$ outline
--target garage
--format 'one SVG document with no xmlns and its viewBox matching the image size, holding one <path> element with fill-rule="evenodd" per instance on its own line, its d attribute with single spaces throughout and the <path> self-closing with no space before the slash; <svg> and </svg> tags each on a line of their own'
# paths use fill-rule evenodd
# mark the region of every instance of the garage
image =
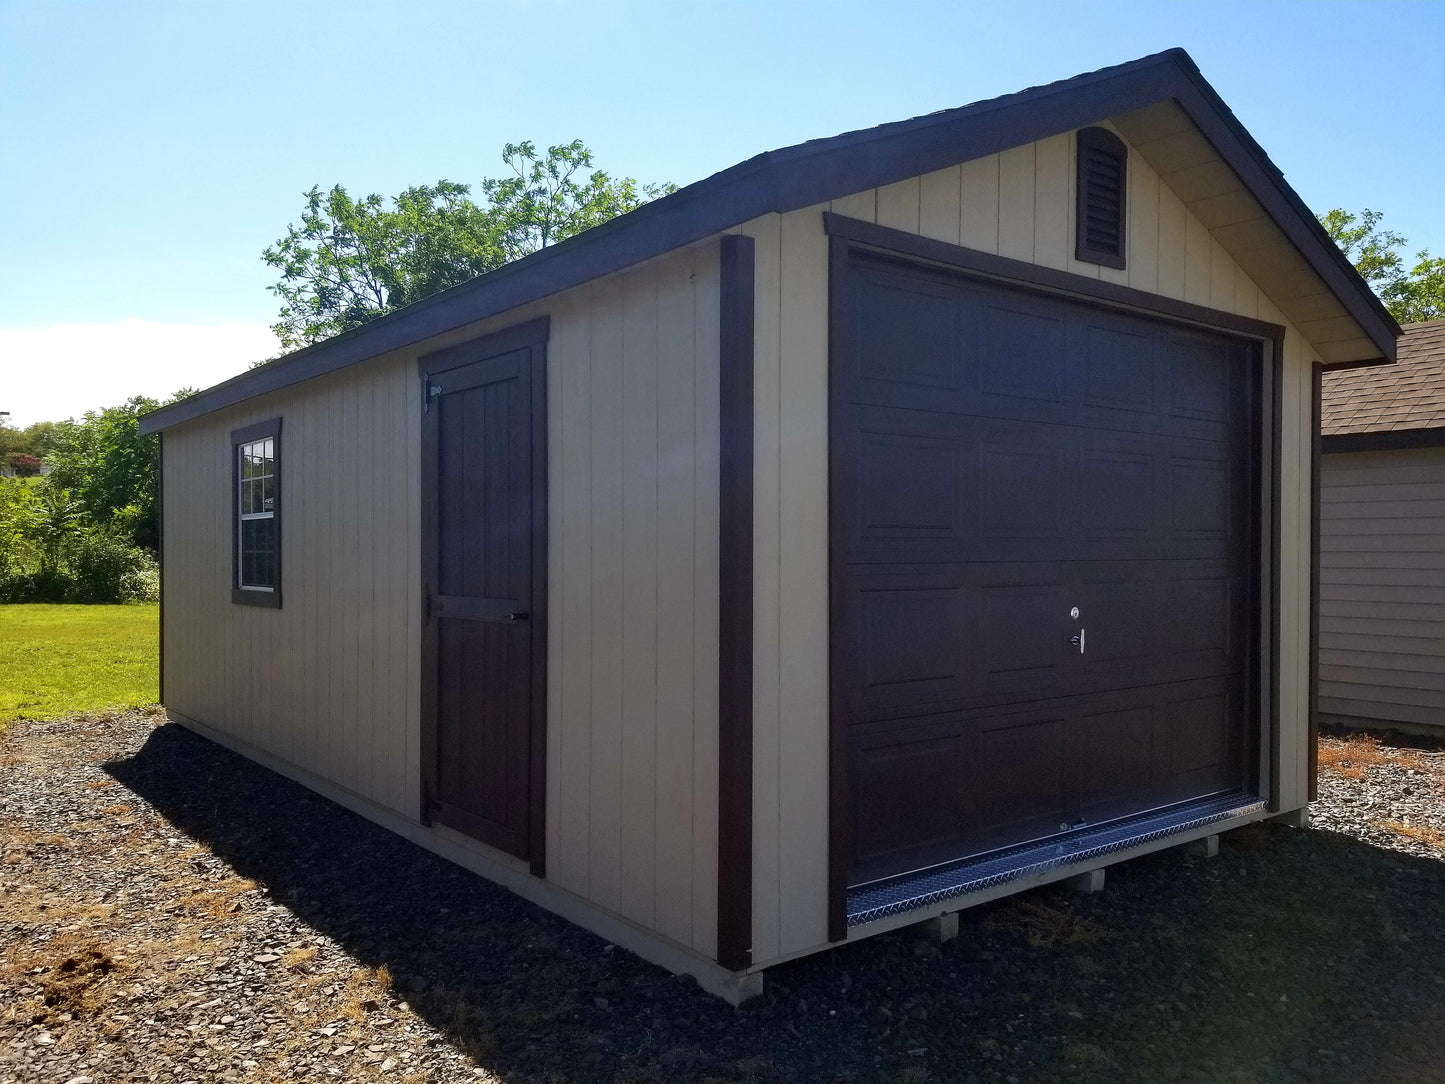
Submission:
<svg viewBox="0 0 1445 1084">
<path fill-rule="evenodd" d="M 155 411 L 142 424 L 163 436 L 163 693 L 168 716 L 734 1002 L 757 994 L 768 967 L 910 925 L 953 922 L 957 912 L 1052 881 L 1101 883 L 1106 867 L 1273 817 L 1303 821 L 1312 788 L 1314 577 L 1313 392 L 1323 368 L 1388 365 L 1399 328 L 1187 55 L 1175 50 L 995 99 L 769 151 L 514 263 Z M 236 561 L 256 459 L 276 481 L 276 509 Z"/>
<path fill-rule="evenodd" d="M 1214 331 L 863 253 L 847 263 L 845 339 L 835 355 L 831 418 L 834 472 L 832 665 L 845 698 L 850 889 L 991 852 L 1080 833 L 1126 817 L 1223 796 L 1247 800 L 1257 792 L 1255 627 L 1258 540 L 1260 344 Z"/>
</svg>

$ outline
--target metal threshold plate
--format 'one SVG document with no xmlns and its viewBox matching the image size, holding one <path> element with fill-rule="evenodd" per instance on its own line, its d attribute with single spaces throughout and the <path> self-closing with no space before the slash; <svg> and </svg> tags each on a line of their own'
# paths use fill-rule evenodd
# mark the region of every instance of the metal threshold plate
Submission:
<svg viewBox="0 0 1445 1084">
<path fill-rule="evenodd" d="M 1263 811 L 1267 804 L 1264 800 L 1237 789 L 1084 829 L 1042 842 L 1027 844 L 848 889 L 848 926 L 857 926 L 993 887 L 1030 875 L 1073 865 L 1237 817 Z"/>
</svg>

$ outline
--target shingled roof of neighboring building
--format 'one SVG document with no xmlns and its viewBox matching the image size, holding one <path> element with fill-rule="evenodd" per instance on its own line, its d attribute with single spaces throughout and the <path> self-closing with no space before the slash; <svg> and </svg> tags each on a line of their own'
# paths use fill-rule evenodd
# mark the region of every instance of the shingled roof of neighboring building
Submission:
<svg viewBox="0 0 1445 1084">
<path fill-rule="evenodd" d="M 1324 436 L 1437 429 L 1445 426 L 1445 319 L 1403 325 L 1395 365 L 1326 372 L 1323 378 L 1321 417 Z"/>
</svg>

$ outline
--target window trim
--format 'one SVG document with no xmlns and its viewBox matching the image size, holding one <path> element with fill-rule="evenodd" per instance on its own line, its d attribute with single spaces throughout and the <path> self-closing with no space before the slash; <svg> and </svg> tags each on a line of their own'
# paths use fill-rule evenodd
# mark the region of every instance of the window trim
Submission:
<svg viewBox="0 0 1445 1084">
<path fill-rule="evenodd" d="M 1128 147 L 1120 137 L 1106 128 L 1095 126 L 1077 130 L 1075 143 L 1076 209 L 1076 244 L 1075 259 L 1121 270 L 1126 268 L 1128 188 Z M 1118 253 L 1111 252 L 1088 245 L 1087 220 L 1089 193 L 1087 189 L 1086 149 L 1098 149 L 1116 157 L 1119 163 L 1118 228 Z"/>
<path fill-rule="evenodd" d="M 229 498 L 231 506 L 232 564 L 231 593 L 232 603 L 280 609 L 282 604 L 282 532 L 283 484 L 281 419 L 277 417 L 231 431 L 230 437 Z M 275 584 L 273 588 L 241 587 L 241 509 L 240 492 L 241 482 L 240 449 L 243 445 L 270 438 L 273 442 L 275 508 L 273 514 L 275 549 Z"/>
</svg>

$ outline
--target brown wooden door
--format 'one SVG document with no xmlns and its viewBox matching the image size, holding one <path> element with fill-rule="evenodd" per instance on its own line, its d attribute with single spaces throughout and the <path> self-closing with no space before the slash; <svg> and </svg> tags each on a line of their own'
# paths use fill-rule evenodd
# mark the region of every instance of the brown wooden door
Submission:
<svg viewBox="0 0 1445 1084">
<path fill-rule="evenodd" d="M 423 446 L 425 580 L 424 695 L 424 798 L 427 816 L 510 853 L 540 865 L 543 736 L 545 548 L 545 442 L 541 439 L 543 347 L 503 338 L 425 359 Z"/>
<path fill-rule="evenodd" d="M 1238 340 L 1053 297 L 860 259 L 849 274 L 847 348 L 834 387 L 833 665 L 845 698 L 852 885 L 1236 787 L 1244 784 L 1252 584 L 1251 345 Z"/>
</svg>

